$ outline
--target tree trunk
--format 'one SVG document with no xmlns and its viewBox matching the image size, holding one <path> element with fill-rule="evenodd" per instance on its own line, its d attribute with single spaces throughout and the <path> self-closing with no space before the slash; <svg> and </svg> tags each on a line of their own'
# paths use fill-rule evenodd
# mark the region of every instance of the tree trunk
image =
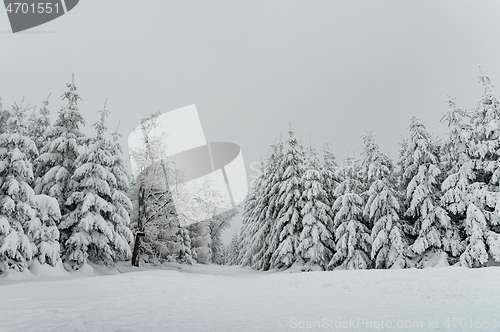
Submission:
<svg viewBox="0 0 500 332">
<path fill-rule="evenodd" d="M 133 252 L 132 257 L 132 266 L 139 267 L 140 246 L 140 238 L 145 236 L 145 233 L 143 232 L 137 232 L 135 238 L 135 243 Z"/>
<path fill-rule="evenodd" d="M 139 259 L 140 237 L 139 232 L 137 232 L 135 238 L 135 243 L 132 256 L 132 266 L 139 267 Z"/>
<path fill-rule="evenodd" d="M 144 230 L 143 219 L 145 216 L 145 189 L 141 187 L 139 190 L 139 205 L 138 210 L 139 208 L 138 219 L 138 232 L 136 233 L 135 240 L 134 248 L 132 256 L 132 266 L 139 267 L 140 245 L 140 238 L 145 236 Z"/>
</svg>

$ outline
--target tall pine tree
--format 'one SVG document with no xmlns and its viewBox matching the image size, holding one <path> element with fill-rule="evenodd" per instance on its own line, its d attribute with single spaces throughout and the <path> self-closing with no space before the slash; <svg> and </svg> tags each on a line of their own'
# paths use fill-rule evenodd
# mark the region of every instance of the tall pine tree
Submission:
<svg viewBox="0 0 500 332">
<path fill-rule="evenodd" d="M 68 205 L 72 205 L 76 208 L 67 214 L 63 222 L 59 225 L 60 229 L 70 234 L 66 242 L 65 263 L 68 268 L 77 269 L 89 260 L 95 263 L 102 263 L 113 266 L 117 260 L 130 258 L 131 252 L 129 244 L 132 240 L 132 234 L 128 227 L 129 220 L 126 207 L 130 208 L 131 203 L 120 186 L 112 171 L 116 163 L 116 145 L 106 137 L 107 128 L 104 122 L 109 112 L 104 108 L 101 112 L 101 119 L 92 126 L 96 129 L 96 135 L 85 140 L 86 145 L 85 150 L 77 157 L 75 171 L 71 179 L 75 184 L 74 191 L 67 201 Z"/>
<path fill-rule="evenodd" d="M 271 267 L 281 268 L 288 267 L 297 262 L 300 264 L 304 263 L 299 254 L 298 246 L 300 241 L 300 234 L 303 228 L 302 223 L 301 213 L 303 206 L 302 194 L 304 189 L 303 182 L 304 153 L 302 147 L 294 136 L 294 133 L 290 130 L 287 142 L 288 148 L 281 162 L 281 167 L 283 174 L 281 181 L 275 185 L 279 186 L 279 191 L 276 204 L 281 206 L 277 216 L 276 233 L 279 237 L 279 243 L 271 258 Z"/>
<path fill-rule="evenodd" d="M 401 181 L 406 189 L 406 208 L 405 215 L 412 227 L 411 229 L 414 240 L 410 247 L 412 254 L 419 255 L 428 254 L 428 256 L 440 255 L 444 248 L 442 240 L 446 230 L 450 225 L 450 219 L 445 211 L 440 205 L 440 198 L 441 174 L 439 158 L 439 147 L 437 143 L 426 130 L 424 125 L 416 117 L 412 117 L 410 127 L 410 138 L 401 156 L 402 169 L 404 170 Z M 421 256 L 420 267 L 425 266 L 428 257 Z"/>
<path fill-rule="evenodd" d="M 347 158 L 339 170 L 337 176 L 343 180 L 337 187 L 335 192 L 336 199 L 332 208 L 335 214 L 334 221 L 336 247 L 336 251 L 329 264 L 329 268 L 339 267 L 347 269 L 366 269 L 371 267 L 371 262 L 369 257 L 371 240 L 369 230 L 367 223 L 363 215 L 363 208 L 365 203 L 362 197 L 365 187 L 361 180 L 360 172 L 360 168 L 357 161 L 352 158 Z"/>
<path fill-rule="evenodd" d="M 468 177 L 463 166 L 469 159 L 467 155 L 467 146 L 472 136 L 473 131 L 470 125 L 470 115 L 464 110 L 457 107 L 453 98 L 448 101 L 450 108 L 440 121 L 446 122 L 449 128 L 449 131 L 441 153 L 441 162 L 443 171 L 447 176 L 441 186 L 442 195 L 441 198 L 441 205 L 447 212 L 450 219 L 450 225 L 447 229 L 443 241 L 443 247 L 448 254 L 452 263 L 455 263 L 463 252 L 465 245 L 463 241 L 465 229 L 464 220 L 466 216 L 467 202 L 467 196 L 469 181 Z"/>
<path fill-rule="evenodd" d="M 485 266 L 490 259 L 500 263 L 500 204 L 497 204 L 500 200 L 499 188 L 500 182 L 500 155 L 499 151 L 500 145 L 500 104 L 492 92 L 490 80 L 485 76 L 481 76 L 480 81 L 485 87 L 484 93 L 475 110 L 471 115 L 471 125 L 473 132 L 467 146 L 467 158 L 460 170 L 462 181 L 468 180 L 467 191 L 467 207 L 465 219 L 466 243 L 465 250 L 460 257 L 461 264 L 470 267 L 476 267 Z"/>
<path fill-rule="evenodd" d="M 39 110 L 39 116 L 37 116 L 34 109 L 28 120 L 28 128 L 29 136 L 35 143 L 40 152 L 47 142 L 47 137 L 46 132 L 51 126 L 49 115 L 50 115 L 50 110 L 48 109 L 50 94 L 47 98 L 43 103 L 43 106 Z"/>
<path fill-rule="evenodd" d="M 325 270 L 333 255 L 333 251 L 335 246 L 332 232 L 333 230 L 333 215 L 328 193 L 328 187 L 325 188 L 326 179 L 324 170 L 321 166 L 315 148 L 311 145 L 309 149 L 302 181 L 304 185 L 303 199 L 304 205 L 301 211 L 303 227 L 300 237 L 300 242 L 298 249 L 301 256 L 310 268 L 317 266 Z"/>
<path fill-rule="evenodd" d="M 37 215 L 35 207 L 35 194 L 30 184 L 33 180 L 33 172 L 31 160 L 35 158 L 38 152 L 34 142 L 28 137 L 24 135 L 25 129 L 21 114 L 23 110 L 15 105 L 12 112 L 2 111 L 2 117 L 5 121 L 1 129 L 0 138 L 0 274 L 10 269 L 21 271 L 28 267 L 30 261 L 37 252 L 36 243 L 28 236 L 30 228 L 35 222 Z"/>
<path fill-rule="evenodd" d="M 84 124 L 84 120 L 78 109 L 78 101 L 82 99 L 77 92 L 77 88 L 73 81 L 67 85 L 68 90 L 63 95 L 63 99 L 68 102 L 59 112 L 53 127 L 46 131 L 46 143 L 40 151 L 40 155 L 35 162 L 35 186 L 35 192 L 38 194 L 44 194 L 48 196 L 57 198 L 63 221 L 68 214 L 76 208 L 76 205 L 66 204 L 67 200 L 72 194 L 78 185 L 72 178 L 76 168 L 76 161 L 79 155 L 79 150 L 82 146 L 82 140 L 85 136 L 80 130 L 80 126 Z M 61 229 L 61 241 L 64 250 L 66 242 L 71 234 Z"/>
<path fill-rule="evenodd" d="M 404 253 L 407 248 L 407 243 L 405 235 L 402 229 L 399 215 L 400 209 L 400 204 L 398 194 L 396 188 L 396 180 L 394 177 L 394 168 L 391 160 L 384 154 L 380 150 L 378 146 L 375 142 L 372 132 L 365 134 L 364 138 L 365 148 L 365 158 L 363 164 L 363 171 L 366 181 L 369 185 L 369 189 L 366 193 L 367 199 L 364 209 L 364 216 L 372 226 L 371 235 L 372 246 L 371 251 L 371 258 L 374 262 L 376 268 L 391 268 L 398 258 L 404 263 L 405 262 Z"/>
</svg>

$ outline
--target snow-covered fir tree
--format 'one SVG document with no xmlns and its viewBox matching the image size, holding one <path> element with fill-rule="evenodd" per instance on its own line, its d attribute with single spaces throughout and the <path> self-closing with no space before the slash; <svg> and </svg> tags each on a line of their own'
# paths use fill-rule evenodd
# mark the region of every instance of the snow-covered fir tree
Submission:
<svg viewBox="0 0 500 332">
<path fill-rule="evenodd" d="M 10 112 L 6 110 L 3 109 L 3 105 L 2 98 L 0 95 L 0 133 L 4 133 L 6 131 L 7 121 L 10 116 Z"/>
<path fill-rule="evenodd" d="M 336 199 L 335 194 L 335 190 L 339 184 L 339 180 L 336 175 L 338 172 L 338 167 L 335 156 L 327 143 L 323 148 L 323 162 L 321 168 L 323 175 L 323 179 L 324 183 L 323 185 L 327 193 L 328 201 L 333 203 Z"/>
<path fill-rule="evenodd" d="M 371 240 L 370 233 L 363 215 L 363 208 L 365 203 L 361 195 L 365 190 L 364 185 L 361 181 L 360 168 L 356 159 L 347 157 L 340 168 L 337 175 L 342 181 L 337 187 L 335 191 L 336 199 L 332 207 L 335 214 L 334 221 L 336 247 L 336 251 L 329 264 L 329 269 L 336 267 L 348 269 L 366 269 L 371 267 L 371 262 L 369 256 L 371 250 L 370 245 Z"/>
<path fill-rule="evenodd" d="M 116 145 L 106 136 L 107 130 L 105 123 L 108 111 L 104 108 L 101 112 L 101 119 L 92 126 L 96 129 L 96 135 L 85 140 L 85 149 L 78 157 L 76 161 L 76 169 L 71 179 L 75 184 L 73 194 L 67 199 L 67 204 L 75 206 L 75 209 L 67 214 L 59 226 L 61 230 L 65 231 L 70 235 L 66 242 L 65 263 L 68 268 L 77 269 L 89 260 L 95 263 L 102 263 L 113 266 L 117 260 L 130 258 L 131 254 L 130 244 L 133 239 L 132 233 L 128 227 L 129 221 L 126 207 L 131 208 L 131 202 L 120 187 L 112 170 L 116 163 Z"/>
<path fill-rule="evenodd" d="M 463 240 L 464 228 L 464 220 L 466 216 L 467 202 L 467 196 L 469 180 L 465 171 L 464 164 L 469 163 L 469 159 L 467 155 L 467 146 L 473 132 L 470 123 L 469 115 L 465 110 L 458 108 L 453 98 L 448 101 L 449 105 L 449 109 L 440 121 L 447 123 L 449 130 L 441 154 L 441 168 L 447 176 L 441 186 L 442 195 L 441 198 L 441 205 L 447 212 L 450 219 L 450 225 L 447 229 L 443 238 L 443 248 L 448 254 L 452 263 L 458 260 L 465 247 Z"/>
<path fill-rule="evenodd" d="M 283 157 L 283 142 L 273 144 L 271 154 L 267 159 L 265 165 L 262 165 L 261 175 L 256 180 L 255 185 L 249 197 L 245 206 L 243 225 L 241 236 L 242 240 L 239 252 L 241 264 L 251 266 L 257 269 L 268 270 L 271 266 L 271 259 L 279 244 L 279 234 L 277 226 L 277 217 L 281 207 L 278 197 L 280 182 L 283 172 L 281 165 Z"/>
<path fill-rule="evenodd" d="M 489 78 L 481 75 L 480 81 L 485 87 L 484 93 L 475 110 L 471 115 L 471 125 L 473 132 L 467 146 L 467 158 L 460 169 L 461 181 L 469 181 L 467 188 L 467 208 L 464 222 L 466 235 L 464 252 L 460 255 L 460 261 L 463 266 L 476 267 L 485 266 L 490 259 L 500 263 L 500 207 L 497 203 L 500 199 L 499 189 L 500 181 L 500 155 L 499 151 L 500 145 L 500 104 L 492 92 L 492 88 Z"/>
<path fill-rule="evenodd" d="M 116 230 L 126 238 L 128 243 L 132 243 L 132 236 L 130 228 L 131 221 L 130 218 L 130 213 L 133 208 L 133 204 L 128 195 L 130 188 L 129 177 L 123 159 L 123 151 L 118 141 L 121 136 L 118 132 L 118 127 L 117 130 L 111 134 L 112 140 L 110 143 L 110 149 L 111 161 L 110 172 L 114 177 L 116 181 L 110 188 L 112 199 L 116 208 L 116 209 L 111 218 L 116 224 Z M 128 255 L 118 254 L 116 259 L 121 260 L 129 259 Z"/>
<path fill-rule="evenodd" d="M 16 103 L 13 104 L 12 109 L 8 118 L 8 124 L 11 128 L 15 128 L 15 132 L 21 135 L 29 137 L 29 121 L 27 116 L 27 112 L 32 108 L 28 105 L 24 105 L 24 95 L 22 99 L 20 106 Z"/>
<path fill-rule="evenodd" d="M 255 256 L 252 252 L 252 248 L 254 244 L 252 241 L 253 236 L 256 234 L 259 228 L 259 224 L 256 219 L 259 214 L 257 210 L 259 199 L 263 197 L 261 195 L 264 178 L 263 176 L 265 172 L 263 163 L 261 165 L 261 171 L 260 176 L 256 179 L 252 188 L 250 188 L 250 192 L 247 197 L 244 208 L 242 226 L 239 237 L 241 240 L 238 244 L 238 256 L 237 263 L 245 266 L 249 266 L 252 264 L 252 260 Z"/>
<path fill-rule="evenodd" d="M 60 234 L 57 225 L 61 218 L 58 202 L 55 198 L 41 194 L 34 196 L 34 200 L 37 217 L 31 220 L 28 225 L 27 233 L 32 242 L 36 245 L 37 250 L 35 252 L 34 257 L 38 260 L 40 264 L 47 264 L 54 266 L 59 262 L 61 262 L 59 236 Z"/>
<path fill-rule="evenodd" d="M 420 255 L 427 254 L 421 257 L 420 266 L 426 265 L 427 256 L 441 255 L 443 248 L 442 240 L 446 230 L 450 225 L 450 219 L 445 211 L 440 205 L 440 189 L 441 183 L 440 178 L 441 174 L 439 158 L 439 147 L 437 143 L 426 130 L 424 125 L 414 116 L 409 127 L 410 133 L 410 138 L 401 156 L 401 163 L 404 170 L 401 181 L 406 187 L 406 207 L 405 215 L 410 223 L 414 241 L 410 246 L 410 254 Z"/>
<path fill-rule="evenodd" d="M 470 114 L 465 110 L 460 108 L 456 105 L 455 98 L 450 98 L 448 101 L 449 108 L 440 121 L 446 124 L 449 128 L 446 139 L 440 151 L 442 167 L 443 172 L 446 174 L 456 173 L 467 159 L 466 154 L 467 143 L 471 140 L 472 129 L 470 125 Z"/>
<path fill-rule="evenodd" d="M 284 144 L 281 140 L 274 145 L 265 170 L 266 175 L 263 179 L 263 191 L 260 191 L 257 211 L 258 231 L 252 240 L 254 247 L 255 254 L 253 267 L 259 269 L 267 270 L 272 267 L 272 257 L 278 249 L 280 242 L 280 230 L 278 226 L 278 216 L 283 206 L 283 202 L 279 198 L 281 182 L 285 169 L 282 168 L 284 155 Z"/>
<path fill-rule="evenodd" d="M 39 116 L 35 113 L 35 109 L 28 119 L 28 130 L 29 136 L 35 143 L 40 152 L 47 142 L 47 138 L 46 131 L 50 128 L 51 124 L 49 114 L 50 116 L 50 110 L 48 109 L 50 94 L 47 98 L 43 103 L 43 106 L 38 110 Z"/>
<path fill-rule="evenodd" d="M 304 205 L 301 211 L 303 228 L 300 237 L 300 242 L 298 246 L 298 252 L 309 268 L 316 266 L 324 270 L 332 258 L 335 245 L 333 235 L 333 214 L 331 208 L 331 203 L 329 200 L 328 189 L 325 185 L 327 182 L 324 170 L 321 166 L 315 147 L 311 145 L 309 148 L 302 180 L 304 188 L 303 197 Z"/>
<path fill-rule="evenodd" d="M 0 132 L 0 274 L 10 269 L 21 271 L 28 267 L 29 262 L 37 252 L 37 246 L 28 235 L 30 224 L 34 229 L 37 215 L 35 208 L 35 194 L 30 184 L 33 180 L 33 172 L 31 160 L 35 158 L 38 153 L 34 142 L 28 137 L 22 134 L 24 130 L 18 116 L 7 111 L 1 111 L 6 120 Z"/>
<path fill-rule="evenodd" d="M 365 153 L 365 158 L 363 162 L 363 175 L 369 188 L 366 194 L 367 198 L 364 208 L 364 216 L 371 226 L 371 240 L 372 244 L 371 251 L 371 258 L 375 264 L 375 268 L 390 268 L 399 259 L 405 266 L 406 261 L 404 254 L 407 247 L 407 241 L 401 225 L 399 214 L 400 210 L 400 205 L 394 175 L 394 168 L 392 162 L 389 157 L 382 153 L 375 142 L 373 133 L 369 132 L 364 135 Z"/>
<path fill-rule="evenodd" d="M 238 265 L 239 263 L 239 246 L 240 238 L 237 234 L 233 234 L 231 241 L 227 249 L 227 259 L 226 264 L 229 265 Z"/>
<path fill-rule="evenodd" d="M 279 189 L 277 197 L 277 203 L 280 207 L 277 217 L 276 230 L 276 234 L 279 235 L 279 243 L 271 258 L 271 267 L 282 268 L 289 267 L 295 263 L 303 264 L 299 253 L 298 246 L 300 242 L 300 235 L 302 231 L 302 222 L 301 213 L 303 206 L 302 194 L 304 190 L 303 181 L 304 154 L 303 149 L 295 137 L 291 130 L 287 141 L 288 149 L 284 154 L 280 165 L 283 172 L 281 180 L 277 185 Z"/>
<path fill-rule="evenodd" d="M 84 124 L 84 120 L 78 109 L 77 103 L 81 98 L 77 91 L 77 86 L 73 82 L 66 85 L 68 89 L 63 95 L 63 99 L 68 102 L 59 112 L 53 127 L 46 130 L 46 144 L 41 150 L 39 156 L 35 162 L 35 173 L 36 183 L 35 190 L 37 194 L 43 194 L 57 198 L 63 218 L 70 212 L 76 207 L 65 203 L 75 189 L 76 183 L 72 180 L 72 176 L 76 168 L 76 161 L 79 155 L 79 150 L 82 146 L 81 140 L 85 136 L 80 130 L 80 126 Z M 61 231 L 61 241 L 63 245 L 70 235 Z"/>
</svg>

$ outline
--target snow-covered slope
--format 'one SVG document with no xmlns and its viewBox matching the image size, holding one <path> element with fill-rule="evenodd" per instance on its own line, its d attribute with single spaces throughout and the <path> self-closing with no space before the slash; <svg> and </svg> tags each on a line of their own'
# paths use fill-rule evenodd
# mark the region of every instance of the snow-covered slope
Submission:
<svg viewBox="0 0 500 332">
<path fill-rule="evenodd" d="M 121 265 L 122 274 L 102 269 L 93 274 L 90 267 L 79 275 L 66 275 L 60 272 L 54 273 L 39 267 L 35 271 L 39 276 L 12 274 L 0 277 L 0 331 L 241 331 L 274 331 L 307 330 L 308 323 L 317 330 L 429 330 L 437 325 L 433 331 L 470 330 L 488 321 L 491 330 L 500 330 L 500 267 L 473 269 L 457 267 L 399 270 L 368 270 L 296 273 L 255 271 L 247 268 L 197 265 L 185 267 L 175 266 L 167 268 L 135 269 Z"/>
</svg>

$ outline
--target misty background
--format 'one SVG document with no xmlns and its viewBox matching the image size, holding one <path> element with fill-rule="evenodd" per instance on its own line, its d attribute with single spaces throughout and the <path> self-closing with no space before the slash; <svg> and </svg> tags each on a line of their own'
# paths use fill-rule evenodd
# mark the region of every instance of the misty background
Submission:
<svg viewBox="0 0 500 332">
<path fill-rule="evenodd" d="M 443 138 L 447 128 L 440 120 L 447 108 L 448 95 L 457 97 L 458 107 L 474 108 L 484 88 L 476 81 L 481 72 L 490 77 L 494 85 L 500 83 L 500 19 L 500 3 L 496 1 L 268 1 L 194 1 L 82 0 L 72 11 L 57 19 L 24 32 L 12 34 L 6 12 L 0 9 L 0 95 L 6 108 L 25 97 L 25 103 L 40 106 L 48 94 L 52 93 L 49 106 L 53 120 L 63 103 L 60 97 L 74 72 L 75 82 L 83 99 L 78 105 L 87 122 L 83 130 L 88 136 L 94 133 L 91 125 L 98 120 L 98 112 L 108 97 L 107 109 L 111 111 L 107 125 L 113 132 L 120 121 L 121 143 L 127 158 L 127 136 L 140 123 L 140 119 L 158 110 L 165 112 L 195 103 L 208 141 L 234 142 L 241 147 L 250 181 L 257 173 L 248 166 L 265 158 L 271 144 L 282 135 L 285 140 L 290 125 L 305 146 L 311 140 L 319 148 L 327 141 L 340 162 L 348 153 L 360 158 L 363 130 L 373 130 L 381 150 L 396 159 L 402 137 L 406 137 L 410 116 L 415 115 L 436 135 Z M 225 243 L 242 226 L 240 217 L 224 235 Z"/>
</svg>

